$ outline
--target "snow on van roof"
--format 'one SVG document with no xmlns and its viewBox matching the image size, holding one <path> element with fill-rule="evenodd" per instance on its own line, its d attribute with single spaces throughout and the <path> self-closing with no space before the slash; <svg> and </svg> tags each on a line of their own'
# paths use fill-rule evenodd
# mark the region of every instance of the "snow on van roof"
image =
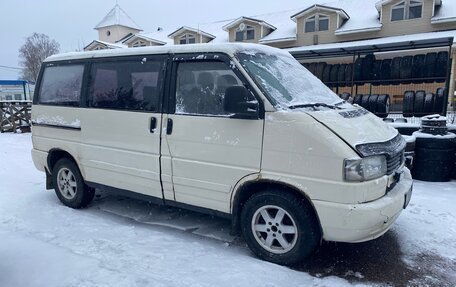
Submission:
<svg viewBox="0 0 456 287">
<path fill-rule="evenodd" d="M 280 49 L 258 44 L 244 43 L 233 43 L 213 44 L 209 44 L 204 44 L 175 45 L 163 46 L 153 46 L 136 48 L 103 50 L 80 52 L 72 52 L 54 55 L 47 58 L 44 62 L 84 59 L 109 57 L 118 56 L 129 56 L 153 54 L 194 53 L 207 53 L 212 52 L 225 53 L 229 55 L 233 55 L 238 52 L 242 51 L 247 52 L 261 52 L 269 54 L 282 54 L 291 55 L 287 52 Z"/>
</svg>

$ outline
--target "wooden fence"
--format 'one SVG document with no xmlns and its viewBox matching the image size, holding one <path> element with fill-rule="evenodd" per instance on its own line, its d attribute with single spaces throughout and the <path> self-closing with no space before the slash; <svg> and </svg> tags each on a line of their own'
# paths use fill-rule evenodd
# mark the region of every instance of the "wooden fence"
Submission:
<svg viewBox="0 0 456 287">
<path fill-rule="evenodd" d="M 0 101 L 0 132 L 16 132 L 19 128 L 22 132 L 26 132 L 30 131 L 31 121 L 31 111 L 32 103 L 28 101 L 20 101 L 16 102 L 8 101 Z"/>
</svg>

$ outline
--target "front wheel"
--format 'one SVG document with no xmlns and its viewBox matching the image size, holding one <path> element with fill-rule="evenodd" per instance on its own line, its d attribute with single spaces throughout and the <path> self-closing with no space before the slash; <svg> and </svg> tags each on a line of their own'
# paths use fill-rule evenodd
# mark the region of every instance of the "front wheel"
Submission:
<svg viewBox="0 0 456 287">
<path fill-rule="evenodd" d="M 78 209 L 87 206 L 93 199 L 95 191 L 85 184 L 78 167 L 74 162 L 67 158 L 62 158 L 55 165 L 52 173 L 55 191 L 58 198 L 63 204 L 69 207 Z"/>
<path fill-rule="evenodd" d="M 255 194 L 246 202 L 243 208 L 241 216 L 241 227 L 244 238 L 249 247 L 259 258 L 275 263 L 285 265 L 292 265 L 302 261 L 312 253 L 320 242 L 321 234 L 318 222 L 311 207 L 304 199 L 284 191 L 268 191 Z"/>
</svg>

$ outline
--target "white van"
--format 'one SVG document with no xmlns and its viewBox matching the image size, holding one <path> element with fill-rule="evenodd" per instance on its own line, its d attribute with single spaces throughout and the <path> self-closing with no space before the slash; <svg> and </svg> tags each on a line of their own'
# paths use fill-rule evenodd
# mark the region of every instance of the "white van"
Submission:
<svg viewBox="0 0 456 287">
<path fill-rule="evenodd" d="M 183 207 L 231 218 L 234 231 L 241 231 L 248 245 L 258 257 L 272 262 L 289 265 L 304 260 L 322 241 L 360 242 L 377 238 L 386 232 L 409 202 L 412 190 L 412 181 L 409 170 L 404 165 L 405 142 L 396 130 L 362 108 L 348 104 L 340 99 L 285 51 L 260 45 L 232 44 L 203 44 L 140 48 L 63 54 L 50 57 L 43 63 L 35 93 L 32 112 L 33 130 L 33 159 L 37 168 L 47 173 L 47 189 L 54 188 L 62 203 L 73 208 L 85 207 L 92 199 L 96 188 L 123 193 L 168 205 Z"/>
</svg>

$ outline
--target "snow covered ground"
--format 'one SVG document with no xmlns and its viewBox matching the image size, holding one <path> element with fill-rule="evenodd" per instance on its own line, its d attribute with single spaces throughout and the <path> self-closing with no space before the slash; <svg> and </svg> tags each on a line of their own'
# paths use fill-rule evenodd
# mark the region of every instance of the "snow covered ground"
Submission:
<svg viewBox="0 0 456 287">
<path fill-rule="evenodd" d="M 419 286 L 456 286 L 456 182 L 446 183 L 432 183 L 416 182 L 412 201 L 392 229 L 385 236 L 370 242 L 359 244 L 345 244 L 325 243 L 307 263 L 292 269 L 261 261 L 254 258 L 241 239 L 229 236 L 229 223 L 224 220 L 171 208 L 159 207 L 147 203 L 108 194 L 101 192 L 89 208 L 82 210 L 73 210 L 62 205 L 52 191 L 45 191 L 45 175 L 36 171 L 30 157 L 31 142 L 30 134 L 0 134 L 0 286 L 218 286 L 361 286 L 370 285 Z"/>
</svg>

